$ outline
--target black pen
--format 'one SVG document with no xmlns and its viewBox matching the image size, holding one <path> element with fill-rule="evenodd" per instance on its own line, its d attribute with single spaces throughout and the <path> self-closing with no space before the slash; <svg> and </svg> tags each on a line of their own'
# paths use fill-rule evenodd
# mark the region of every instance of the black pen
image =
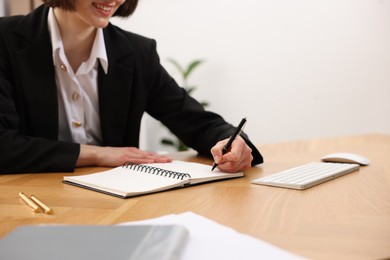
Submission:
<svg viewBox="0 0 390 260">
<path fill-rule="evenodd" d="M 228 141 L 222 150 L 222 154 L 225 154 L 230 150 L 232 143 L 235 139 L 241 132 L 247 120 L 245 119 L 247 118 L 243 118 L 233 134 L 229 139 Z M 213 171 L 218 164 L 214 162 L 211 171 Z"/>
</svg>

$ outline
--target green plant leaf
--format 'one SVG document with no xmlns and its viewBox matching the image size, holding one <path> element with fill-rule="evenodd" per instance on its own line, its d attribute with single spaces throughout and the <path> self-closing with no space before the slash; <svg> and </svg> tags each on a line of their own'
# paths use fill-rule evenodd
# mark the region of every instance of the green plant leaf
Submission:
<svg viewBox="0 0 390 260">
<path fill-rule="evenodd" d="M 180 139 L 177 147 L 178 152 L 179 151 L 187 151 L 189 149 Z"/>
<path fill-rule="evenodd" d="M 193 86 L 194 87 L 187 87 L 186 90 L 189 95 L 193 94 L 191 93 L 197 88 Z"/>
<path fill-rule="evenodd" d="M 174 142 L 172 140 L 165 138 L 164 137 L 161 141 L 161 144 L 171 146 L 176 146 Z"/>
<path fill-rule="evenodd" d="M 201 102 L 199 103 L 204 107 L 210 106 L 208 105 L 210 104 L 206 101 Z"/>
<path fill-rule="evenodd" d="M 171 58 L 166 59 L 177 68 L 176 69 L 180 72 L 184 79 L 185 76 L 183 76 L 187 73 L 186 72 L 182 66 L 175 60 L 175 59 Z"/>
<path fill-rule="evenodd" d="M 198 66 L 205 61 L 202 60 L 195 60 L 189 64 L 187 68 L 184 72 L 183 77 L 184 75 L 184 79 L 187 79 L 194 69 L 198 67 Z"/>
</svg>

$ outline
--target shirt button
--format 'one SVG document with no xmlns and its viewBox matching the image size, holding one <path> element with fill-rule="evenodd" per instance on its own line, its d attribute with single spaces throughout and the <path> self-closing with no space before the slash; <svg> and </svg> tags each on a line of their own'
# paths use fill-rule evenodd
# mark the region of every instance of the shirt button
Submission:
<svg viewBox="0 0 390 260">
<path fill-rule="evenodd" d="M 67 67 L 63 64 L 61 64 L 60 67 L 64 72 L 67 72 Z"/>
<path fill-rule="evenodd" d="M 82 126 L 82 123 L 78 121 L 73 121 L 75 122 L 72 122 L 73 127 L 78 128 Z"/>
<path fill-rule="evenodd" d="M 72 95 L 72 100 L 74 101 L 78 100 L 79 96 L 79 95 L 77 92 L 73 92 Z"/>
</svg>

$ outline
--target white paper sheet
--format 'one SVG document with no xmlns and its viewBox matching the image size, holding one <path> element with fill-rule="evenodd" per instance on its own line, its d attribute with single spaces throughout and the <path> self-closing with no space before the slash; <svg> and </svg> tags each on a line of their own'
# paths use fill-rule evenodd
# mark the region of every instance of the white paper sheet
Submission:
<svg viewBox="0 0 390 260">
<path fill-rule="evenodd" d="M 182 225 L 187 228 L 190 234 L 187 244 L 182 256 L 183 260 L 215 259 L 234 260 L 240 259 L 244 260 L 259 259 L 303 259 L 303 258 L 256 238 L 237 232 L 233 229 L 222 225 L 204 217 L 191 212 L 187 212 L 180 214 L 173 214 L 164 216 L 157 218 L 140 221 L 123 223 L 120 225 L 155 224 L 163 225 L 172 224 L 177 224 Z"/>
</svg>

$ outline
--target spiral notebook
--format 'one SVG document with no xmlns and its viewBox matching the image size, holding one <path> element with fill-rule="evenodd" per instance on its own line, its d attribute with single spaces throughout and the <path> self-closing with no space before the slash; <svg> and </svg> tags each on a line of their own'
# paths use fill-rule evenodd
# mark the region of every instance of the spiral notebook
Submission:
<svg viewBox="0 0 390 260">
<path fill-rule="evenodd" d="M 120 197 L 126 198 L 136 196 L 174 189 L 207 182 L 220 180 L 241 177 L 245 175 L 241 172 L 235 173 L 224 173 L 218 170 L 211 171 L 211 166 L 198 163 L 174 160 L 173 162 L 169 163 L 141 164 L 133 164 L 131 163 L 105 171 L 91 174 L 76 176 L 63 176 L 64 183 L 70 184 Z"/>
</svg>

